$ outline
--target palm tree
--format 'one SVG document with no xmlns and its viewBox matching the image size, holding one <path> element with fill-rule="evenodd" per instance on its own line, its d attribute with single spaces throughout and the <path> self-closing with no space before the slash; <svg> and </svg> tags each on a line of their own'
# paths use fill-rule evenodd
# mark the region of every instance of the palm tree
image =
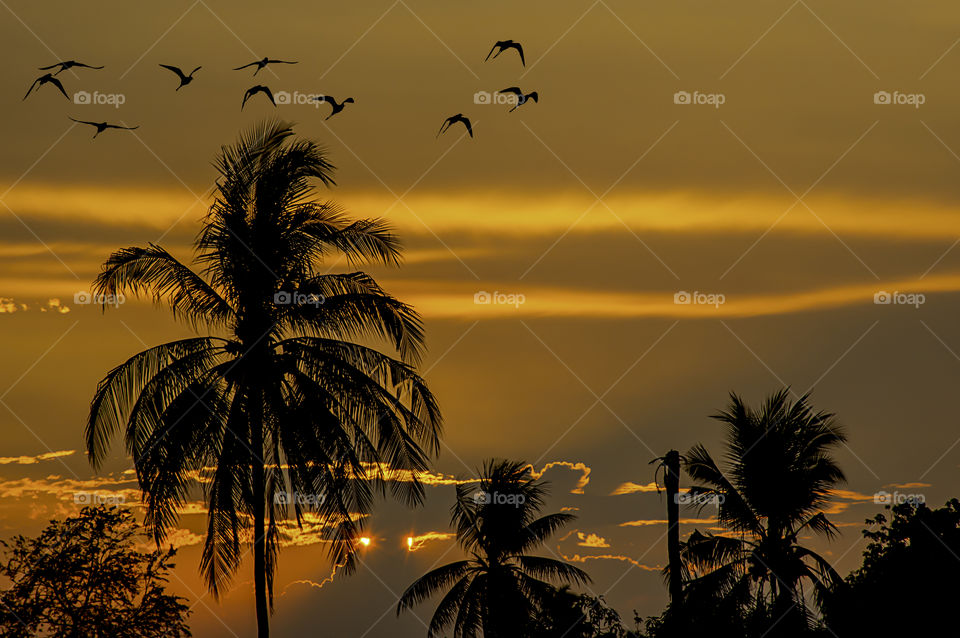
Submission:
<svg viewBox="0 0 960 638">
<path fill-rule="evenodd" d="M 830 588 L 842 580 L 826 559 L 799 544 L 800 535 L 813 533 L 832 538 L 838 530 L 822 512 L 834 487 L 846 480 L 830 451 L 847 440 L 831 414 L 812 410 L 806 395 L 791 403 L 788 388 L 771 395 L 758 411 L 750 408 L 734 393 L 728 408 L 713 417 L 726 424 L 726 467 L 722 470 L 702 445 L 695 445 L 685 457 L 685 470 L 698 485 L 690 490 L 701 498 L 715 497 L 719 503 L 718 521 L 728 532 L 717 535 L 694 532 L 682 547 L 685 561 L 696 577 L 690 584 L 688 592 L 708 592 L 730 599 L 742 599 L 753 590 L 754 609 L 771 615 L 789 633 L 809 619 L 802 584 L 809 581 L 817 604 Z"/>
<path fill-rule="evenodd" d="M 458 638 L 503 638 L 522 635 L 539 607 L 553 592 L 552 585 L 544 580 L 580 584 L 590 583 L 589 576 L 577 567 L 555 559 L 528 555 L 529 551 L 542 544 L 555 532 L 577 518 L 568 512 L 539 516 L 547 490 L 547 483 L 532 478 L 530 466 L 518 461 L 489 460 L 480 471 L 479 489 L 463 483 L 457 486 L 457 499 L 452 509 L 452 524 L 456 531 L 457 541 L 470 558 L 445 565 L 429 572 L 407 588 L 398 603 L 397 614 L 420 603 L 442 590 L 447 590 L 434 613 L 428 629 L 428 638 L 436 636 L 451 623 Z"/>
<path fill-rule="evenodd" d="M 679 486 L 681 459 L 679 452 L 675 450 L 670 450 L 662 457 L 655 459 L 650 463 L 659 462 L 657 473 L 662 469 L 664 473 L 664 483 L 667 499 L 667 530 L 668 564 L 664 572 L 668 585 L 671 609 L 677 614 L 682 603 L 683 572 L 680 547 L 679 522 Z"/>
<path fill-rule="evenodd" d="M 336 206 L 313 200 L 315 182 L 331 185 L 333 168 L 319 144 L 295 138 L 290 124 L 268 121 L 222 149 L 215 163 L 219 174 L 214 201 L 196 241 L 195 271 L 155 244 L 118 250 L 105 262 L 94 286 L 99 294 L 151 294 L 157 303 L 168 303 L 174 314 L 205 334 L 148 348 L 110 371 L 96 389 L 86 429 L 86 445 L 93 466 L 100 467 L 113 436 L 123 429 L 146 503 L 146 520 L 157 543 L 162 542 L 199 479 L 209 511 L 201 567 L 211 592 L 217 597 L 239 566 L 242 546 L 252 537 L 258 636 L 268 637 L 274 575 L 281 536 L 280 525 L 292 507 L 298 526 L 307 513 L 322 518 L 333 562 L 349 571 L 354 569 L 358 537 L 375 496 L 389 482 L 393 492 L 415 505 L 424 495 L 416 473 L 427 468 L 427 452 L 437 452 L 441 423 L 438 405 L 415 369 L 423 348 L 423 324 L 414 309 L 389 295 L 365 273 L 329 274 L 321 265 L 328 256 L 345 256 L 348 264 L 398 264 L 402 250 L 382 220 L 349 220 Z M 399 360 L 360 342 L 376 340 L 399 352 Z M 390 470 L 412 470 L 413 482 L 388 481 Z"/>
</svg>

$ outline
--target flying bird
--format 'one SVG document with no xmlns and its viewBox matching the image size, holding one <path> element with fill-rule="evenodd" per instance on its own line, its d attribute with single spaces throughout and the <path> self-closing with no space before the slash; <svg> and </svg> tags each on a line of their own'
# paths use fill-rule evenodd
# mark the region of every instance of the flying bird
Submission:
<svg viewBox="0 0 960 638">
<path fill-rule="evenodd" d="M 347 103 L 354 103 L 354 99 L 352 97 L 348 97 L 338 104 L 335 98 L 331 96 L 322 95 L 320 96 L 316 96 L 311 99 L 316 102 L 325 102 L 330 104 L 332 108 L 331 113 L 324 120 L 328 120 L 338 113 L 342 111 Z"/>
<path fill-rule="evenodd" d="M 59 67 L 55 75 L 63 71 L 76 67 L 92 69 L 103 69 L 103 66 L 93 66 L 72 60 L 67 61 L 61 61 L 49 66 L 39 68 L 39 70 L 50 70 Z"/>
<path fill-rule="evenodd" d="M 298 64 L 294 61 L 286 61 L 275 59 L 269 59 L 267 56 L 262 59 L 236 68 L 233 70 L 241 70 L 253 66 L 257 67 L 253 75 L 255 75 L 269 64 L 277 63 L 288 64 Z"/>
<path fill-rule="evenodd" d="M 134 130 L 140 127 L 138 126 L 130 127 L 111 124 L 104 122 L 97 122 L 77 120 L 71 117 L 69 117 L 72 121 L 93 126 L 97 129 L 92 139 L 94 139 L 101 133 L 108 129 Z"/>
<path fill-rule="evenodd" d="M 193 75 L 203 67 L 197 66 L 189 75 L 185 75 L 181 69 L 175 66 L 163 64 L 159 64 L 160 67 L 170 70 L 178 76 L 181 81 L 176 90 L 178 91 L 179 89 L 193 81 Z"/>
<path fill-rule="evenodd" d="M 61 82 L 50 73 L 46 73 L 34 81 L 23 98 L 24 101 L 36 87 L 37 90 L 45 84 L 49 83 L 57 87 L 62 94 L 69 100 L 70 98 L 66 92 Z"/>
<path fill-rule="evenodd" d="M 498 92 L 501 93 L 509 93 L 515 95 L 517 102 L 509 112 L 512 112 L 524 104 L 531 99 L 535 102 L 538 102 L 538 93 L 535 91 L 530 93 L 524 94 L 522 90 L 518 87 L 509 87 Z"/>
<path fill-rule="evenodd" d="M 497 41 L 491 49 L 484 61 L 489 60 L 491 55 L 496 51 L 496 55 L 493 55 L 494 59 L 506 50 L 509 49 L 516 49 L 520 57 L 523 66 L 525 67 L 525 63 L 524 52 L 521 44 L 512 40 L 506 40 L 502 41 Z"/>
<path fill-rule="evenodd" d="M 442 125 L 437 135 L 437 137 L 450 128 L 454 123 L 463 123 L 472 139 L 473 135 L 473 132 L 470 120 L 461 113 L 447 118 Z"/>
<path fill-rule="evenodd" d="M 245 93 L 242 104 L 241 109 L 242 110 L 248 99 L 258 93 L 264 93 L 269 99 L 272 104 L 276 107 L 276 103 L 273 94 L 267 86 L 261 85 L 257 85 L 248 89 Z"/>
</svg>

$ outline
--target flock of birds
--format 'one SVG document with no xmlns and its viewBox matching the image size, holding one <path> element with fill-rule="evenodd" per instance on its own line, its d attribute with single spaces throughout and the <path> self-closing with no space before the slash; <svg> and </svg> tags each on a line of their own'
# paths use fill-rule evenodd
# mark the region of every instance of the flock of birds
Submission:
<svg viewBox="0 0 960 638">
<path fill-rule="evenodd" d="M 95 66 L 68 59 L 39 69 L 47 72 L 33 81 L 23 99 L 24 101 L 33 93 L 48 84 L 54 87 L 69 100 L 70 96 L 57 76 L 64 71 L 76 68 L 98 70 L 105 66 Z M 521 63 L 525 67 L 524 49 L 520 43 L 512 40 L 502 40 L 495 43 L 483 62 L 495 59 L 507 50 L 515 50 L 519 56 Z M 331 106 L 331 112 L 325 119 L 329 119 L 344 110 L 347 104 L 354 104 L 354 98 L 349 97 L 339 102 L 330 95 L 317 95 L 310 98 L 312 102 L 327 103 Z M 505 88 L 498 93 L 513 95 L 516 103 L 509 111 L 512 112 L 530 100 L 538 103 L 539 97 L 537 92 L 524 93 L 518 86 Z M 174 73 L 179 80 L 176 92 L 193 82 L 194 76 L 203 67 L 197 66 L 188 74 L 175 65 L 159 64 L 160 67 Z M 253 67 L 255 76 L 270 64 L 297 64 L 297 62 L 265 57 L 232 69 L 238 71 Z M 267 85 L 257 84 L 246 90 L 241 103 L 241 111 L 245 106 L 248 100 L 261 92 L 276 108 L 277 104 L 273 93 Z M 463 124 L 472 139 L 473 129 L 470 119 L 459 112 L 443 121 L 437 137 L 456 124 Z M 107 129 L 134 130 L 140 126 L 124 126 L 102 122 L 85 121 L 69 117 L 71 121 L 95 127 L 94 139 Z"/>
<path fill-rule="evenodd" d="M 520 43 L 513 40 L 502 40 L 495 43 L 484 60 L 485 62 L 491 59 L 491 55 L 495 59 L 504 52 L 511 49 L 515 50 L 520 57 L 521 63 L 525 68 L 525 59 L 523 47 Z M 539 102 L 539 94 L 535 91 L 526 94 L 517 86 L 505 88 L 498 92 L 515 95 L 516 104 L 509 111 L 514 111 L 529 100 Z M 449 129 L 455 124 L 463 124 L 471 138 L 473 137 L 473 128 L 470 119 L 461 112 L 446 119 L 438 131 L 437 137 Z"/>
</svg>

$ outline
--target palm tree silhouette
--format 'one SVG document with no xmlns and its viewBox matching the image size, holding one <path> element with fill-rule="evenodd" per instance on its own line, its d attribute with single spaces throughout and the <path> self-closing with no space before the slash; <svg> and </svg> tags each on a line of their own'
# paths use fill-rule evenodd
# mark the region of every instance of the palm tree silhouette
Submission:
<svg viewBox="0 0 960 638">
<path fill-rule="evenodd" d="M 520 462 L 494 459 L 486 462 L 480 472 L 479 487 L 463 484 L 457 485 L 457 500 L 452 509 L 452 524 L 455 528 L 458 542 L 470 558 L 445 565 L 429 572 L 407 588 L 398 603 L 397 614 L 420 603 L 442 590 L 448 590 L 435 610 L 428 629 L 428 638 L 437 636 L 452 623 L 455 636 L 466 638 L 506 638 L 522 635 L 542 602 L 553 594 L 553 586 L 545 580 L 579 584 L 590 583 L 589 576 L 578 568 L 563 561 L 527 554 L 576 517 L 568 512 L 539 516 L 548 483 L 532 479 L 530 466 Z"/>
<path fill-rule="evenodd" d="M 664 483 L 667 499 L 667 529 L 668 563 L 664 573 L 668 585 L 671 609 L 674 614 L 679 613 L 682 602 L 683 573 L 679 527 L 679 491 L 680 469 L 682 457 L 677 450 L 669 450 L 664 456 L 654 459 L 651 463 L 658 462 L 657 473 L 662 469 L 664 474 Z"/>
<path fill-rule="evenodd" d="M 414 505 L 424 497 L 416 472 L 427 468 L 427 451 L 436 453 L 442 421 L 434 398 L 415 370 L 423 345 L 422 321 L 412 308 L 392 297 L 365 273 L 330 274 L 320 266 L 329 255 L 345 255 L 349 264 L 399 264 L 401 249 L 389 227 L 379 220 L 349 220 L 338 208 L 312 200 L 316 181 L 331 185 L 333 168 L 319 144 L 294 138 L 291 124 L 266 121 L 221 150 L 215 164 L 219 174 L 214 201 L 196 241 L 196 271 L 157 245 L 121 249 L 110 256 L 94 284 L 98 294 L 151 294 L 157 303 L 167 302 L 176 317 L 214 333 L 151 347 L 110 371 L 95 391 L 86 430 L 86 445 L 93 466 L 100 467 L 112 437 L 122 429 L 144 494 L 147 522 L 157 543 L 162 542 L 200 474 L 209 511 L 201 568 L 215 597 L 239 567 L 246 535 L 252 529 L 258 636 L 268 637 L 274 575 L 281 537 L 279 523 L 292 507 L 298 526 L 306 513 L 323 518 L 333 563 L 352 571 L 364 516 L 372 508 L 374 493 L 385 491 L 387 468 L 413 471 L 413 482 L 390 482 L 392 491 Z M 356 341 L 372 338 L 391 344 L 400 354 L 399 360 Z"/>
<path fill-rule="evenodd" d="M 744 404 L 740 397 L 732 393 L 729 407 L 713 417 L 726 424 L 726 468 L 722 470 L 702 445 L 695 445 L 685 456 L 685 471 L 698 484 L 689 491 L 697 498 L 716 497 L 719 502 L 718 521 L 730 534 L 712 535 L 695 531 L 682 546 L 683 557 L 696 576 L 689 585 L 687 594 L 707 592 L 729 598 L 741 597 L 753 590 L 755 609 L 768 610 L 774 620 L 779 620 L 784 631 L 794 631 L 809 619 L 801 583 L 810 581 L 814 600 L 819 604 L 828 590 L 842 579 L 824 558 L 799 544 L 800 535 L 813 533 L 832 538 L 838 531 L 821 510 L 829 500 L 831 489 L 846 479 L 831 455 L 831 449 L 847 440 L 832 414 L 814 411 L 805 395 L 791 403 L 786 388 L 770 396 L 757 412 Z"/>
</svg>

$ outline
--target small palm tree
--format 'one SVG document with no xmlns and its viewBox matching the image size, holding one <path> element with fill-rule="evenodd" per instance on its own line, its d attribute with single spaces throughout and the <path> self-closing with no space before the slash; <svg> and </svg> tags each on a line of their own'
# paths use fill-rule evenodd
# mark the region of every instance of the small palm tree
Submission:
<svg viewBox="0 0 960 638">
<path fill-rule="evenodd" d="M 248 532 L 252 532 L 258 636 L 266 638 L 282 521 L 292 509 L 298 524 L 308 512 L 325 520 L 332 560 L 348 571 L 354 569 L 358 537 L 373 502 L 373 492 L 386 486 L 384 468 L 412 471 L 413 482 L 391 482 L 392 489 L 416 504 L 424 495 L 416 473 L 427 468 L 426 451 L 437 452 L 441 421 L 436 401 L 414 369 L 423 347 L 423 328 L 415 310 L 387 294 L 365 273 L 331 274 L 321 266 L 326 257 L 344 255 L 350 264 L 399 264 L 400 246 L 385 224 L 377 220 L 350 221 L 336 207 L 313 200 L 315 181 L 331 185 L 333 168 L 321 146 L 311 141 L 294 139 L 290 124 L 265 123 L 222 150 L 215 164 L 219 174 L 214 201 L 196 242 L 198 272 L 155 245 L 122 249 L 110 256 L 94 284 L 98 294 L 151 293 L 157 302 L 167 302 L 175 315 L 208 334 L 151 347 L 112 370 L 100 383 L 93 398 L 86 431 L 86 446 L 95 468 L 105 459 L 111 438 L 122 429 L 146 502 L 146 520 L 158 544 L 163 541 L 199 477 L 210 512 L 201 563 L 209 588 L 216 597 L 239 566 Z M 398 360 L 362 343 L 385 343 L 399 352 Z"/>
<path fill-rule="evenodd" d="M 818 604 L 827 590 L 842 580 L 826 560 L 798 543 L 802 534 L 815 533 L 831 539 L 838 531 L 821 510 L 830 498 L 831 490 L 846 479 L 830 452 L 847 439 L 831 414 L 812 410 L 806 395 L 791 403 L 787 388 L 769 397 L 759 410 L 753 410 L 733 393 L 728 409 L 713 417 L 726 424 L 726 469 L 721 468 L 702 445 L 694 446 L 685 457 L 685 470 L 697 484 L 690 491 L 701 498 L 716 497 L 719 502 L 719 523 L 729 531 L 720 535 L 693 533 L 683 546 L 683 557 L 695 576 L 689 587 L 690 592 L 707 592 L 724 598 L 745 600 L 744 595 L 752 591 L 755 608 L 769 614 L 786 628 L 795 628 L 809 619 L 801 583 L 811 582 L 813 595 Z"/>
<path fill-rule="evenodd" d="M 590 583 L 589 576 L 577 567 L 555 559 L 528 555 L 529 551 L 544 543 L 552 534 L 577 517 L 568 513 L 556 513 L 538 517 L 548 485 L 531 477 L 531 466 L 516 461 L 490 460 L 480 471 L 479 489 L 463 484 L 457 486 L 457 500 L 452 509 L 452 522 L 459 544 L 470 557 L 432 570 L 407 588 L 399 601 L 397 614 L 420 603 L 442 590 L 448 590 L 435 611 L 428 629 L 428 638 L 436 636 L 451 624 L 457 638 L 504 638 L 522 635 L 543 602 L 554 593 L 549 581 L 579 584 Z"/>
</svg>

